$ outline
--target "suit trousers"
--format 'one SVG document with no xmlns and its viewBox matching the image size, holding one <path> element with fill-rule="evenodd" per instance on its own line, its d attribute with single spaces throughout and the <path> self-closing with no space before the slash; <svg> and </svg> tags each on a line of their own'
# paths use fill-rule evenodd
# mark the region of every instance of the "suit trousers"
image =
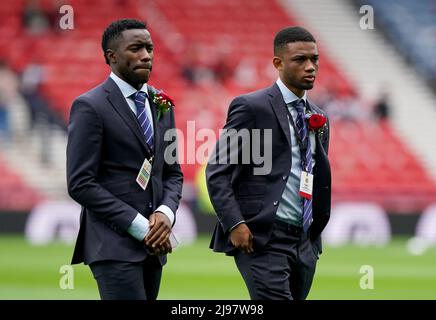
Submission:
<svg viewBox="0 0 436 320">
<path fill-rule="evenodd" d="M 109 260 L 93 262 L 89 266 L 97 282 L 101 300 L 156 300 L 159 290 L 162 272 L 162 267 L 157 257 L 153 255 L 148 255 L 144 261 L 140 262 L 129 262 Z"/>
<path fill-rule="evenodd" d="M 234 257 L 237 266 L 247 286 L 251 299 L 256 300 L 304 300 L 307 296 L 311 287 L 318 257 L 307 232 L 305 233 L 302 228 L 297 227 L 278 220 L 274 222 L 272 233 L 270 239 L 264 248 L 255 250 L 254 253 L 248 254 L 238 251 Z"/>
</svg>

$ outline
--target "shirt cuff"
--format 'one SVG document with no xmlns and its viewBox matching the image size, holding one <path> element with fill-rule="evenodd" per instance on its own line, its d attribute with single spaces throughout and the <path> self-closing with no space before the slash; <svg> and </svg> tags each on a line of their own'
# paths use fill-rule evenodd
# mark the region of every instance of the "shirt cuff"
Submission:
<svg viewBox="0 0 436 320">
<path fill-rule="evenodd" d="M 164 205 L 160 205 L 155 211 L 159 211 L 163 213 L 169 218 L 172 227 L 174 220 L 175 217 L 173 212 L 168 206 Z"/>
<path fill-rule="evenodd" d="M 237 226 L 243 223 L 245 223 L 245 221 L 241 221 L 237 223 L 229 229 L 230 232 Z"/>
<path fill-rule="evenodd" d="M 136 239 L 139 241 L 143 241 L 149 230 L 149 220 L 140 214 L 138 213 L 134 220 L 132 222 L 127 231 L 130 234 Z"/>
</svg>

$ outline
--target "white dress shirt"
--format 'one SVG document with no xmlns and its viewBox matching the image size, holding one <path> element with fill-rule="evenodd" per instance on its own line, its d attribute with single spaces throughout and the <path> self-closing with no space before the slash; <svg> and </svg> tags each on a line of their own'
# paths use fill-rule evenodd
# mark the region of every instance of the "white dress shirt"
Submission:
<svg viewBox="0 0 436 320">
<path fill-rule="evenodd" d="M 289 120 L 291 140 L 291 170 L 290 170 L 286 186 L 276 213 L 278 219 L 298 226 L 302 226 L 303 210 L 303 199 L 299 194 L 300 181 L 302 169 L 301 166 L 301 156 L 300 149 L 298 144 L 294 127 Z M 276 82 L 282 94 L 285 104 L 287 105 L 295 100 L 302 99 L 307 103 L 306 91 L 301 99 L 295 95 L 292 91 L 287 88 L 280 78 Z M 311 145 L 313 163 L 311 164 L 315 165 L 315 161 L 314 156 L 316 144 L 315 140 L 315 136 L 313 132 L 309 132 L 309 137 Z M 294 108 L 289 108 L 295 124 L 297 116 L 297 110 Z"/>
</svg>

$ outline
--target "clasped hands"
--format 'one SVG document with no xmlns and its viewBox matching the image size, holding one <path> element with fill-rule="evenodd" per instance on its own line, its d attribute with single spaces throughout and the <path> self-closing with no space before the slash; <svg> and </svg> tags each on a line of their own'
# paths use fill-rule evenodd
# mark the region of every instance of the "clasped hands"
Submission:
<svg viewBox="0 0 436 320">
<path fill-rule="evenodd" d="M 150 229 L 143 241 L 145 245 L 149 247 L 155 255 L 162 255 L 173 252 L 169 238 L 172 231 L 171 227 L 171 223 L 168 217 L 162 212 L 157 211 L 150 215 L 149 220 L 149 225 Z"/>
</svg>

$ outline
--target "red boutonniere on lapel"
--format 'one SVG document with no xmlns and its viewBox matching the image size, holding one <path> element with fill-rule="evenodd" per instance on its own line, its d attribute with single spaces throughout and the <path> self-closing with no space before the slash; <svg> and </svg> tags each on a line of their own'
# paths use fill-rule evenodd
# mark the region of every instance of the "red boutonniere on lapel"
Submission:
<svg viewBox="0 0 436 320">
<path fill-rule="evenodd" d="M 155 104 L 156 104 L 157 108 L 157 120 L 159 120 L 165 113 L 169 111 L 170 108 L 175 106 L 174 101 L 166 94 L 162 91 L 160 91 L 156 93 L 151 94 L 153 95 L 152 99 Z"/>
<path fill-rule="evenodd" d="M 326 128 L 327 119 L 323 114 L 313 113 L 307 113 L 305 116 L 308 122 L 308 129 L 312 131 L 321 134 L 323 133 L 325 126 Z"/>
</svg>

